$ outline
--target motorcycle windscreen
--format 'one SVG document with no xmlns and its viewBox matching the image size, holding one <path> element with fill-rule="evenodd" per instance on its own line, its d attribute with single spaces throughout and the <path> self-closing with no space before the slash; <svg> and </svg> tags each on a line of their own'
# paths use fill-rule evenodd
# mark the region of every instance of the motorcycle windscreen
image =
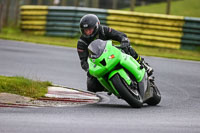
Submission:
<svg viewBox="0 0 200 133">
<path fill-rule="evenodd" d="M 99 58 L 102 54 L 106 46 L 107 41 L 102 41 L 104 40 L 96 39 L 98 40 L 94 40 L 93 43 L 92 41 L 88 47 L 89 55 L 90 58 L 95 59 Z"/>
</svg>

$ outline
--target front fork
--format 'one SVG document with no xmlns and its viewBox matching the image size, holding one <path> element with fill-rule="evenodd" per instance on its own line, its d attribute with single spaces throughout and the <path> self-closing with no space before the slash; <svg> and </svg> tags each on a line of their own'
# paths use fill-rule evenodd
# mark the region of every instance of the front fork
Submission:
<svg viewBox="0 0 200 133">
<path fill-rule="evenodd" d="M 131 86 L 132 82 L 130 78 L 127 73 L 126 73 L 124 69 L 120 68 L 122 69 L 115 70 L 110 73 L 108 77 L 108 81 L 112 89 L 112 91 L 111 92 L 118 97 L 120 97 L 119 93 L 118 92 L 115 88 L 111 81 L 111 78 L 116 74 L 117 74 L 122 78 L 123 78 L 126 83 L 130 86 Z"/>
</svg>

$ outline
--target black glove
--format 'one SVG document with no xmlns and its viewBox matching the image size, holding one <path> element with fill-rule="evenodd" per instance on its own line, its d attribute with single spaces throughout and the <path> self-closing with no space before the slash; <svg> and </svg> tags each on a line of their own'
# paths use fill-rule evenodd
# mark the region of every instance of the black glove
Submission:
<svg viewBox="0 0 200 133">
<path fill-rule="evenodd" d="M 87 77 L 92 77 L 89 72 L 88 70 L 87 73 Z"/>
<path fill-rule="evenodd" d="M 128 54 L 129 52 L 130 42 L 128 38 L 124 37 L 121 42 L 121 47 L 123 51 L 124 49 L 124 52 Z"/>
<path fill-rule="evenodd" d="M 85 61 L 81 61 L 81 65 L 82 69 L 83 69 L 87 72 L 89 68 L 89 66 L 87 62 Z"/>
</svg>

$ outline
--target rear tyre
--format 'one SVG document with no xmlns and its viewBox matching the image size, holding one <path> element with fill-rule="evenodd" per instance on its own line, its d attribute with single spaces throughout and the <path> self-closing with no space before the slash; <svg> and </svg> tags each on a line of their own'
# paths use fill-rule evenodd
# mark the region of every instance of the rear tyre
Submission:
<svg viewBox="0 0 200 133">
<path fill-rule="evenodd" d="M 143 103 L 142 99 L 138 91 L 136 90 L 131 89 L 131 87 L 117 74 L 115 75 L 111 78 L 111 81 L 115 88 L 123 99 L 130 105 L 132 105 L 130 106 L 134 108 L 138 108 L 142 107 Z"/>
<path fill-rule="evenodd" d="M 151 87 L 153 88 L 153 97 L 146 101 L 147 104 L 153 106 L 154 106 L 160 103 L 161 99 L 161 95 L 160 92 L 157 87 L 154 83 L 151 83 Z"/>
</svg>

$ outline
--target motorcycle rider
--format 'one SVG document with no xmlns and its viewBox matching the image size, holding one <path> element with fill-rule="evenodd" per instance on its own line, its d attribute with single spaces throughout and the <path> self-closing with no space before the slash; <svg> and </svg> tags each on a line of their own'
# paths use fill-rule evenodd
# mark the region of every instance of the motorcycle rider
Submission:
<svg viewBox="0 0 200 133">
<path fill-rule="evenodd" d="M 134 49 L 130 46 L 130 42 L 126 34 L 123 33 L 115 30 L 109 27 L 100 25 L 100 22 L 97 16 L 93 14 L 88 14 L 84 16 L 83 16 L 80 21 L 80 28 L 81 36 L 77 44 L 77 49 L 81 64 L 82 69 L 84 69 L 87 73 L 87 87 L 88 91 L 96 92 L 100 91 L 104 91 L 104 88 L 95 77 L 91 76 L 88 71 L 89 67 L 87 60 L 89 55 L 88 51 L 88 47 L 91 42 L 96 39 L 107 40 L 113 40 L 117 41 L 121 43 L 121 47 L 123 51 L 127 54 L 131 55 L 134 59 L 146 69 L 147 73 L 150 77 L 151 74 L 152 76 L 153 70 L 144 60 L 144 59 L 139 56 Z"/>
</svg>

